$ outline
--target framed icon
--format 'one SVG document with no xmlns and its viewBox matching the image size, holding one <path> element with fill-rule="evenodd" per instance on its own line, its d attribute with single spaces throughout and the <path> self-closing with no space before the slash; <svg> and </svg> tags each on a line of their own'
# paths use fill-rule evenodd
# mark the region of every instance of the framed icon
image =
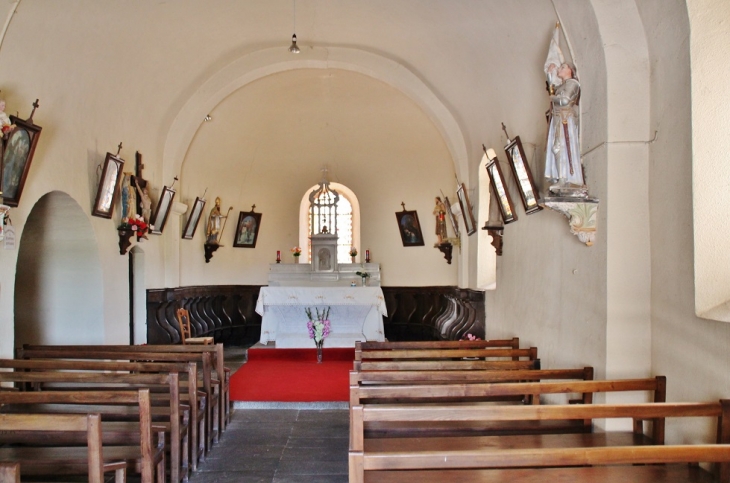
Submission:
<svg viewBox="0 0 730 483">
<path fill-rule="evenodd" d="M 92 215 L 104 218 L 111 218 L 113 213 L 113 209 L 118 199 L 119 193 L 119 188 L 123 175 L 123 171 L 124 160 L 111 153 L 107 153 L 102 169 L 94 205 L 92 211 Z"/>
<path fill-rule="evenodd" d="M 499 165 L 498 159 L 496 156 L 486 164 L 486 169 L 490 178 L 490 183 L 498 201 L 498 204 L 504 224 L 506 224 L 517 221 L 517 216 L 514 210 L 511 198 L 507 189 L 504 176 Z"/>
<path fill-rule="evenodd" d="M 176 191 L 171 188 L 164 186 L 154 213 L 150 221 L 151 226 L 150 230 L 150 234 L 161 235 L 172 206 Z"/>
<path fill-rule="evenodd" d="M 1 191 L 4 204 L 11 207 L 17 207 L 26 181 L 36 147 L 42 128 L 33 123 L 32 117 L 28 120 L 22 120 L 10 114 L 10 122 L 16 126 L 10 133 L 4 147 L 2 154 L 2 161 L 1 165 L 3 169 L 1 178 L 2 182 Z"/>
<path fill-rule="evenodd" d="M 252 212 L 240 212 L 236 231 L 233 244 L 234 247 L 255 248 L 261 222 L 262 214 Z"/>
<path fill-rule="evenodd" d="M 193 205 L 189 216 L 183 230 L 182 239 L 193 239 L 196 230 L 202 213 L 205 205 L 206 204 L 206 200 L 196 197 L 195 201 Z"/>
<path fill-rule="evenodd" d="M 510 163 L 511 169 L 518 187 L 526 214 L 533 214 L 543 209 L 538 203 L 539 193 L 526 158 L 519 136 L 516 136 L 504 149 Z"/>
<path fill-rule="evenodd" d="M 396 215 L 399 230 L 402 241 L 404 247 L 417 246 L 424 246 L 424 241 L 417 213 L 416 211 L 409 211 L 405 210 L 395 213 Z"/>
<path fill-rule="evenodd" d="M 467 232 L 468 237 L 476 232 L 476 222 L 464 183 L 461 183 L 457 190 L 457 196 L 461 209 L 465 224 L 465 228 Z"/>
</svg>

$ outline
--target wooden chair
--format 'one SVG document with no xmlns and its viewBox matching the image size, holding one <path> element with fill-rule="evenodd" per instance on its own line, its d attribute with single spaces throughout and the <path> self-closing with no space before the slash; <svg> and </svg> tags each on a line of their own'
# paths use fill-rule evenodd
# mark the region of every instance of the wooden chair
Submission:
<svg viewBox="0 0 730 483">
<path fill-rule="evenodd" d="M 191 344 L 196 344 L 211 345 L 215 342 L 213 337 L 191 337 L 190 318 L 188 310 L 183 308 L 179 308 L 176 313 L 180 330 L 182 345 Z"/>
</svg>

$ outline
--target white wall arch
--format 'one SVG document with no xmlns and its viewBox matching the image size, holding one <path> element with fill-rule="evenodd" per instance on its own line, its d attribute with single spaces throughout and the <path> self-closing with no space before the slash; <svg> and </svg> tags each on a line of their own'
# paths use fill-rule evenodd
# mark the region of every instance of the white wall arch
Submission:
<svg viewBox="0 0 730 483">
<path fill-rule="evenodd" d="M 171 178 L 181 171 L 181 166 L 196 133 L 207 114 L 233 92 L 252 82 L 272 74 L 301 68 L 340 69 L 364 74 L 394 87 L 416 103 L 432 121 L 440 133 L 451 155 L 457 177 L 466 181 L 471 179 L 466 146 L 462 130 L 452 113 L 425 83 L 414 73 L 394 60 L 373 53 L 351 48 L 337 47 L 311 47 L 295 57 L 284 49 L 278 47 L 258 51 L 242 57 L 209 77 L 184 104 L 172 122 L 165 143 L 162 161 L 163 179 Z M 459 286 L 469 286 L 468 249 L 468 240 L 459 255 Z M 166 267 L 174 264 L 175 260 L 166 261 Z"/>
</svg>

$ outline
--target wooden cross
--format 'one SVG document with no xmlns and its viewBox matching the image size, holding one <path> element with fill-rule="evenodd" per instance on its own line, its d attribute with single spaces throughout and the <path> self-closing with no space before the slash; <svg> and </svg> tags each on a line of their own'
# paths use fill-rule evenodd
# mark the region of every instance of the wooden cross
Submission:
<svg viewBox="0 0 730 483">
<path fill-rule="evenodd" d="M 32 119 L 36 109 L 39 107 L 39 99 L 36 99 L 34 103 L 31 105 L 33 105 L 33 109 L 31 113 L 31 114 L 27 120 L 30 124 L 33 124 Z"/>
<path fill-rule="evenodd" d="M 119 157 L 120 152 L 122 148 L 122 142 L 120 142 L 118 146 L 118 150 L 116 156 L 117 157 Z"/>
<path fill-rule="evenodd" d="M 144 165 L 142 161 L 142 155 L 138 150 L 135 155 L 135 175 L 139 178 L 143 178 L 143 170 L 145 166 Z"/>
<path fill-rule="evenodd" d="M 256 206 L 254 203 L 251 208 L 251 212 L 254 212 Z"/>
<path fill-rule="evenodd" d="M 509 135 L 508 135 L 506 127 L 504 123 L 501 123 L 502 129 L 506 136 L 508 144 L 509 143 L 511 142 Z"/>
<path fill-rule="evenodd" d="M 403 211 L 406 211 L 405 204 L 403 201 L 401 204 L 403 208 Z"/>
</svg>

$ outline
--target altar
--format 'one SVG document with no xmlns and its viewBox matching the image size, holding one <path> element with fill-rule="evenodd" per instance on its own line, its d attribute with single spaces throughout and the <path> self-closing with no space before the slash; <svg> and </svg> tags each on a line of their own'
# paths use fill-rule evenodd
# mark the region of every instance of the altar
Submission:
<svg viewBox="0 0 730 483">
<path fill-rule="evenodd" d="M 308 318 L 304 310 L 309 307 L 314 315 L 317 310 L 330 309 L 329 319 L 331 323 L 330 335 L 325 339 L 324 347 L 354 347 L 355 341 L 362 340 L 384 341 L 383 317 L 388 315 L 381 287 L 360 286 L 354 287 L 316 287 L 288 286 L 272 287 L 261 287 L 255 311 L 262 316 L 261 337 L 259 341 L 263 344 L 275 341 L 277 348 L 314 348 L 314 343 L 309 337 L 307 326 Z"/>
</svg>

